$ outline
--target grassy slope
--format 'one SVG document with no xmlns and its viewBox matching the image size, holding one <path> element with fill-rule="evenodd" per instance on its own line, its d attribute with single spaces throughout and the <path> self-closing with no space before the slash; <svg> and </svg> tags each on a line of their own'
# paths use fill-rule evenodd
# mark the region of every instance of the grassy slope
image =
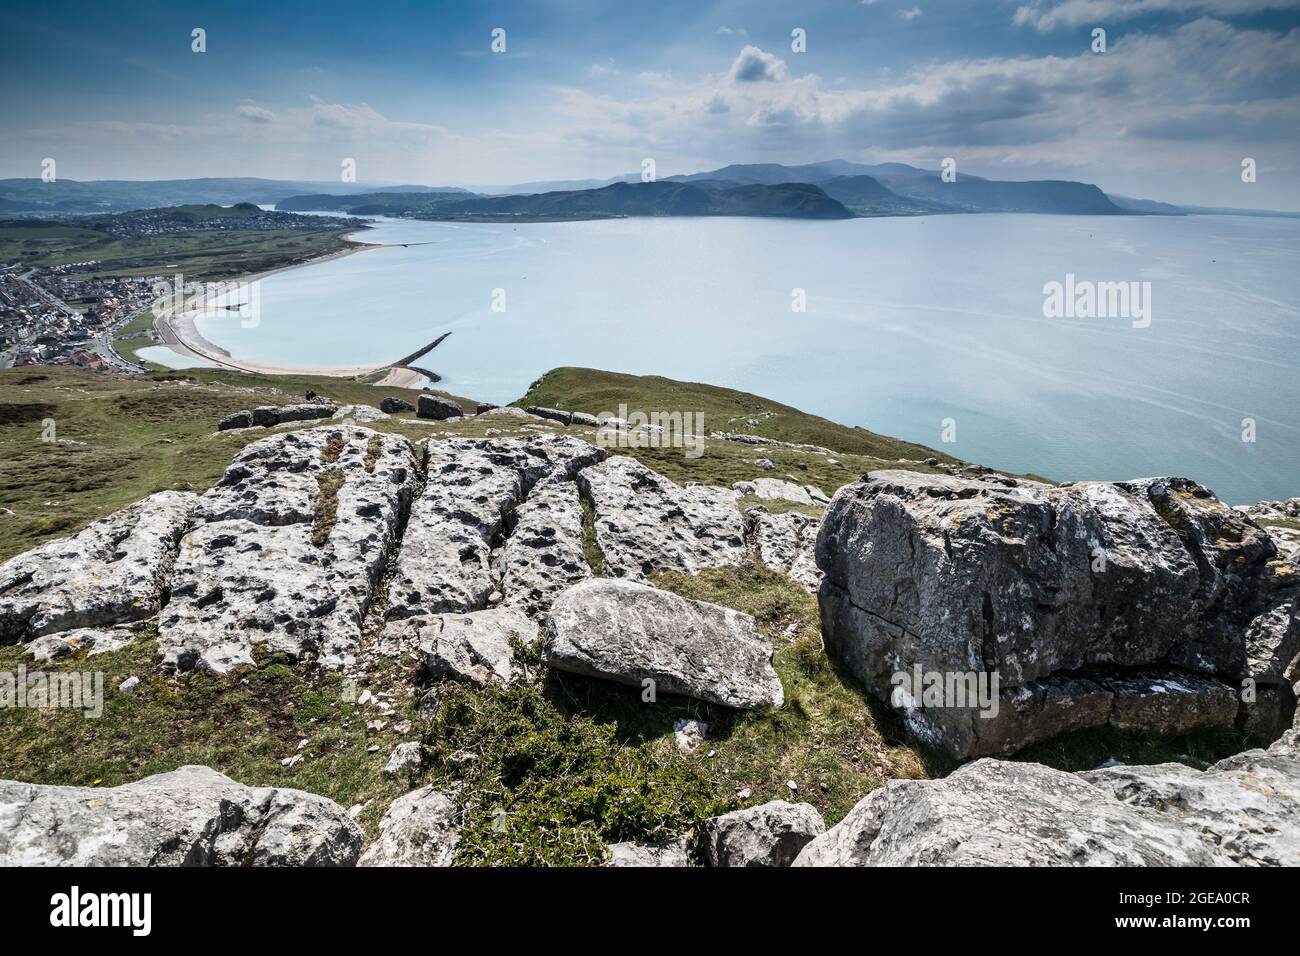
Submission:
<svg viewBox="0 0 1300 956">
<path fill-rule="evenodd" d="M 750 565 L 696 575 L 661 575 L 656 585 L 751 613 L 772 641 L 788 704 L 778 712 L 738 714 L 676 697 L 645 706 L 636 691 L 534 668 L 535 682 L 510 692 L 441 686 L 439 708 L 422 716 L 415 705 L 422 695 L 410 657 L 391 660 L 365 675 L 360 688 L 390 694 L 395 710 L 378 731 L 365 726 L 382 715 L 345 700 L 339 676 L 271 659 L 224 677 L 196 674 L 170 678 L 155 673 L 153 635 L 117 653 L 88 658 L 83 653 L 40 669 L 104 670 L 108 701 L 103 718 L 88 721 L 73 711 L 0 710 L 0 777 L 72 785 L 113 785 L 188 763 L 205 763 L 249 784 L 293 786 L 366 808 L 359 819 L 372 836 L 389 801 L 417 784 L 462 782 L 468 827 L 459 858 L 466 863 L 588 863 L 601 859 L 605 843 L 691 831 L 711 813 L 781 797 L 812 802 L 833 824 L 864 794 L 889 779 L 942 774 L 952 763 L 904 741 L 894 718 L 845 679 L 822 651 L 815 599 L 778 574 Z M 397 390 L 335 379 L 279 378 L 204 371 L 126 379 L 62 368 L 0 370 L 0 507 L 0 560 L 81 526 L 157 489 L 207 489 L 239 448 L 264 432 L 212 436 L 216 419 L 240 408 L 297 400 L 309 388 L 343 402 L 376 403 Z M 721 481 L 787 473 L 827 490 L 898 457 L 924 458 L 927 450 L 824 421 L 754 396 L 703 386 L 568 369 L 549 374 L 525 401 L 583 410 L 681 408 L 687 396 L 712 428 L 756 433 L 833 448 L 833 455 L 709 442 L 704 457 L 691 462 L 677 450 L 627 450 L 674 478 Z M 1036 748 L 1028 756 L 1061 766 L 1094 766 L 1107 756 L 1152 761 L 1187 755 L 1208 759 L 1240 748 L 1240 741 L 1205 739 L 1157 743 L 1095 735 Z M 414 438 L 437 434 L 528 434 L 517 420 L 468 418 L 434 426 L 384 421 L 375 426 Z M 393 744 L 423 735 L 429 755 L 423 768 L 409 779 L 389 780 L 380 773 Z M 676 751 L 672 723 L 682 716 L 713 722 L 713 738 L 691 755 Z M 26 660 L 20 647 L 0 645 L 0 671 L 13 671 Z M 85 444 L 52 444 L 39 440 L 45 418 L 55 419 L 58 437 Z M 131 673 L 143 679 L 134 696 L 115 689 Z M 759 456 L 773 458 L 779 469 L 768 473 L 752 463 Z M 557 388 L 560 376 L 572 376 L 573 396 Z M 372 613 L 365 638 L 371 641 L 381 622 Z M 593 430 L 574 427 L 568 432 L 591 439 Z M 536 647 L 519 651 L 535 664 Z"/>
</svg>

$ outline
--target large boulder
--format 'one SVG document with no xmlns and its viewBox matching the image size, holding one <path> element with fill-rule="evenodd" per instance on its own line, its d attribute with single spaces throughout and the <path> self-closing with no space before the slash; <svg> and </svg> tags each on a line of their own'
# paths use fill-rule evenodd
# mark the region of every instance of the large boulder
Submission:
<svg viewBox="0 0 1300 956">
<path fill-rule="evenodd" d="M 427 443 L 428 477 L 423 493 L 412 506 L 389 593 L 388 617 L 397 618 L 446 613 L 462 613 L 483 608 L 499 582 L 491 560 L 508 516 L 533 488 L 545 483 L 570 481 L 579 470 L 604 458 L 605 451 L 580 440 L 563 436 L 539 435 L 531 439 L 455 439 Z"/>
<path fill-rule="evenodd" d="M 1290 731 L 1266 750 L 1247 751 L 1201 772 L 1184 766 L 1118 767 L 1073 774 L 1038 765 L 984 758 L 965 765 L 941 780 L 889 782 L 863 799 L 841 822 L 810 843 L 797 857 L 795 866 L 1179 866 L 1296 865 L 1300 858 L 1300 739 Z"/>
<path fill-rule="evenodd" d="M 217 485 L 199 500 L 193 529 L 183 539 L 171 582 L 171 600 L 160 615 L 159 644 L 165 670 L 201 668 L 218 672 L 251 662 L 255 647 L 295 657 L 310 651 L 331 667 L 350 661 L 360 640 L 360 627 L 397 537 L 401 516 L 415 489 L 417 463 L 408 440 L 357 426 L 327 426 L 275 435 L 249 445 L 232 462 Z"/>
<path fill-rule="evenodd" d="M 1058 487 L 992 475 L 974 479 L 883 470 L 837 492 L 818 536 L 816 562 L 825 575 L 819 593 L 826 646 L 873 693 L 903 708 L 909 728 L 960 757 L 1009 751 L 1064 730 L 1107 723 L 1154 732 L 1232 723 L 1237 708 L 1222 695 L 1248 677 L 1262 683 L 1276 680 L 1271 670 L 1249 664 L 1245 633 L 1266 609 L 1266 597 L 1293 593 L 1294 584 L 1277 585 L 1277 550 L 1269 536 L 1196 483 L 1176 478 L 1113 483 L 1090 482 Z M 898 675 L 984 675 L 999 706 L 974 706 L 959 700 L 926 701 L 912 680 L 909 692 L 898 693 Z M 1258 643 L 1290 647 L 1296 621 L 1292 616 L 1261 622 Z M 1151 679 L 1194 691 L 1160 701 L 1129 701 L 1129 690 L 1149 686 Z M 1145 670 L 1138 684 L 1126 684 L 1122 679 L 1138 667 Z M 1186 704 L 1183 713 L 1170 712 L 1168 704 Z"/>
<path fill-rule="evenodd" d="M 362 853 L 359 866 L 412 867 L 445 867 L 453 865 L 461 833 L 460 811 L 453 800 L 446 794 L 431 787 L 425 787 L 397 798 L 381 820 L 379 837 Z"/>
<path fill-rule="evenodd" d="M 519 674 L 515 659 L 515 647 L 536 644 L 539 636 L 538 626 L 518 609 L 498 607 L 464 613 L 414 617 L 391 622 L 385 627 L 386 634 L 397 637 L 402 644 L 416 646 L 426 674 L 435 679 L 451 679 L 481 685 L 512 682 Z"/>
<path fill-rule="evenodd" d="M 379 407 L 381 411 L 387 414 L 395 414 L 405 412 L 416 411 L 416 406 L 406 399 L 398 397 L 388 396 L 381 400 Z"/>
<path fill-rule="evenodd" d="M 639 687 L 652 680 L 656 692 L 678 694 L 734 708 L 780 707 L 784 700 L 781 682 L 772 666 L 772 648 L 749 615 L 706 602 L 688 600 L 672 593 L 629 581 L 593 578 L 569 589 L 557 598 L 545 623 L 542 661 L 553 668 Z"/>
<path fill-rule="evenodd" d="M 165 490 L 91 524 L 71 537 L 51 541 L 0 565 L 0 641 L 28 641 L 44 635 L 84 628 L 101 628 L 145 619 L 157 613 L 181 539 L 192 516 L 198 496 L 188 493 Z"/>
<path fill-rule="evenodd" d="M 417 417 L 437 420 L 443 420 L 464 416 L 464 411 L 460 404 L 454 401 L 434 395 L 422 394 L 417 398 Z"/>
<path fill-rule="evenodd" d="M 271 427 L 283 424 L 332 417 L 335 413 L 336 407 L 333 403 L 311 402 L 281 406 L 264 406 L 253 409 L 251 416 L 253 426 Z"/>
<path fill-rule="evenodd" d="M 0 866 L 351 866 L 357 861 L 364 834 L 341 807 L 326 798 L 292 789 L 247 787 L 207 767 L 188 766 L 114 788 L 59 787 L 0 781 Z"/>
<path fill-rule="evenodd" d="M 814 807 L 807 803 L 793 804 L 780 799 L 768 803 L 711 818 L 702 826 L 705 855 L 710 865 L 722 867 L 788 867 L 808 843 L 825 832 L 825 823 Z"/>
<path fill-rule="evenodd" d="M 579 484 L 593 506 L 596 538 L 604 557 L 604 570 L 607 575 L 639 580 L 660 571 L 698 572 L 703 569 L 738 565 L 747 557 L 743 520 L 736 503 L 738 495 L 733 490 L 700 485 L 681 487 L 630 457 L 616 456 L 580 473 Z"/>
</svg>

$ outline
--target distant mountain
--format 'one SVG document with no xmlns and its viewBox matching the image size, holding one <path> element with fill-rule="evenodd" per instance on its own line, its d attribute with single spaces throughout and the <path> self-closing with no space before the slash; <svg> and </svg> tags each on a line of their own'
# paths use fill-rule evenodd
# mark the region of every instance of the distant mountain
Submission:
<svg viewBox="0 0 1300 956">
<path fill-rule="evenodd" d="M 510 185 L 484 185 L 474 186 L 471 191 L 478 194 L 491 195 L 507 195 L 536 194 L 560 191 L 579 191 L 600 188 L 620 182 L 633 183 L 641 181 L 641 175 L 637 173 L 630 173 L 604 179 L 592 179 L 541 181 L 528 182 Z"/>
<path fill-rule="evenodd" d="M 516 217 L 525 218 L 580 218 L 614 216 L 763 216 L 826 219 L 853 218 L 851 212 L 816 186 L 800 183 L 774 185 L 690 184 L 677 182 L 659 181 L 647 183 L 617 183 L 597 189 L 555 191 L 541 194 L 444 200 L 438 203 L 425 218 Z"/>
<path fill-rule="evenodd" d="M 202 178 L 196 179 L 147 181 L 113 180 L 92 181 L 23 179 L 0 180 L 0 209 L 7 213 L 67 214 L 114 212 L 193 204 L 215 204 L 227 206 L 242 202 L 274 204 L 287 197 L 307 193 L 351 194 L 398 190 L 409 192 L 462 193 L 466 191 L 455 187 L 403 186 L 397 187 L 335 182 L 286 181 L 252 178 Z"/>
<path fill-rule="evenodd" d="M 691 175 L 668 177 L 668 181 L 692 182 L 712 180 L 770 184 L 804 182 L 818 185 L 841 202 L 866 214 L 879 215 L 915 214 L 922 212 L 1018 212 L 1113 215 L 1125 212 L 1094 185 L 1068 181 L 996 181 L 960 174 L 955 182 L 944 182 L 938 173 L 899 163 L 869 165 L 840 160 L 829 161 L 791 166 L 780 164 L 738 164 Z M 863 190 L 861 204 L 854 204 L 854 190 Z M 876 185 L 891 194 L 878 193 Z M 838 180 L 840 187 L 830 185 Z"/>
<path fill-rule="evenodd" d="M 423 191 L 380 191 L 343 195 L 316 192 L 308 194 L 285 197 L 275 203 L 277 211 L 336 211 L 354 215 L 384 215 L 399 216 L 432 208 L 448 198 L 466 197 L 476 195 L 463 190 Z"/>
<path fill-rule="evenodd" d="M 1148 215 L 1162 215 L 1183 216 L 1189 214 L 1185 208 L 1167 203 L 1150 200 L 1138 199 L 1112 194 L 1107 194 L 1108 199 L 1117 206 L 1127 212 Z"/>
</svg>

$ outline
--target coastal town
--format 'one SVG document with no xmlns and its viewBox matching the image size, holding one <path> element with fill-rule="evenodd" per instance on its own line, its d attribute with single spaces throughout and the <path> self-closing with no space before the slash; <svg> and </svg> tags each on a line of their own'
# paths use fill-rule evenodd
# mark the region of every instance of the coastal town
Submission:
<svg viewBox="0 0 1300 956">
<path fill-rule="evenodd" d="M 73 365 L 104 371 L 139 373 L 148 369 L 123 359 L 111 346 L 111 333 L 150 308 L 155 297 L 152 291 L 160 277 L 79 277 L 69 265 L 47 270 L 22 270 L 10 267 L 0 273 L 0 368 L 34 365 Z"/>
</svg>

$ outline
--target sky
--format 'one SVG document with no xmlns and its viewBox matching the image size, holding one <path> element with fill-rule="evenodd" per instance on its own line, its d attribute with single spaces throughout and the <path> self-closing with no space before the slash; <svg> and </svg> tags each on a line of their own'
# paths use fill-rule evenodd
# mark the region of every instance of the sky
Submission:
<svg viewBox="0 0 1300 956">
<path fill-rule="evenodd" d="M 552 0 L 506 3 L 165 0 L 22 3 L 0 0 L 0 177 L 39 177 L 43 158 L 55 158 L 59 178 L 83 180 L 251 176 L 328 181 L 351 159 L 359 182 L 466 185 L 609 177 L 639 170 L 651 158 L 660 177 L 740 162 L 901 161 L 932 169 L 951 156 L 960 172 L 1007 179 L 1065 178 L 1095 182 L 1108 192 L 1185 203 L 1300 211 L 1300 0 L 814 0 L 806 3 Z M 1255 160 L 1256 182 L 1241 181 L 1245 158 Z M 207 50 L 194 52 L 193 30 L 203 29 Z M 492 51 L 494 30 L 504 31 L 504 52 Z M 1093 52 L 1097 28 L 1105 31 L 1105 52 Z"/>
</svg>

